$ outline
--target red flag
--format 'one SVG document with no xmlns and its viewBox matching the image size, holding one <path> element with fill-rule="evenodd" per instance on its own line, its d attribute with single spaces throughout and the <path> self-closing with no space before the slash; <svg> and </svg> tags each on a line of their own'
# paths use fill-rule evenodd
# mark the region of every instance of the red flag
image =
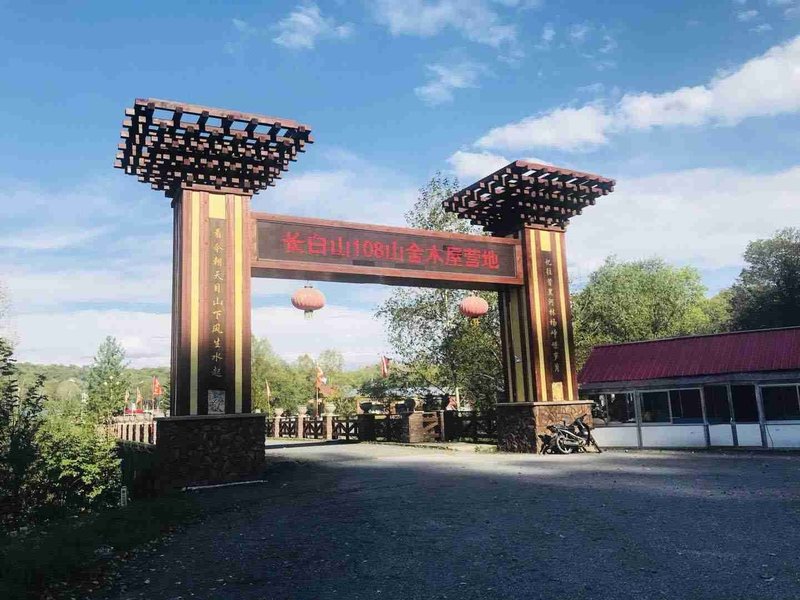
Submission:
<svg viewBox="0 0 800 600">
<path fill-rule="evenodd" d="M 389 373 L 389 368 L 390 358 L 383 356 L 381 356 L 380 364 L 380 368 L 382 377 L 388 377 Z"/>
<path fill-rule="evenodd" d="M 320 367 L 316 365 L 316 372 L 317 370 L 315 385 L 316 389 L 322 389 L 322 385 L 327 384 L 327 379 L 324 375 L 324 373 Z"/>
<path fill-rule="evenodd" d="M 163 395 L 163 390 L 157 377 L 158 376 L 154 376 L 152 383 L 152 396 L 154 399 Z"/>
</svg>

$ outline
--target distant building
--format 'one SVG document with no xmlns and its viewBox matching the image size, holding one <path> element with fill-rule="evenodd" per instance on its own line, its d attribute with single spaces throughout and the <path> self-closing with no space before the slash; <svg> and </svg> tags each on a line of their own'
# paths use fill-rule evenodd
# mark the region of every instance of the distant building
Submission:
<svg viewBox="0 0 800 600">
<path fill-rule="evenodd" d="M 776 448 L 800 448 L 800 327 L 674 338 L 644 342 L 596 346 L 578 376 L 581 397 L 597 402 L 594 412 L 595 436 L 602 447 L 700 447 L 723 446 Z"/>
</svg>

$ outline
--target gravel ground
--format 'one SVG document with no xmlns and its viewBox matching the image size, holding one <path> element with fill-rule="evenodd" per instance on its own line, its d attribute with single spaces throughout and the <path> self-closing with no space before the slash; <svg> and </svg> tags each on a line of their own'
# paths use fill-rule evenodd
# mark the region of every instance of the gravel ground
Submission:
<svg viewBox="0 0 800 600">
<path fill-rule="evenodd" d="M 547 456 L 472 453 L 372 444 L 312 444 L 268 447 L 268 483 L 193 492 L 208 514 L 203 522 L 188 527 L 122 565 L 115 584 L 98 598 L 211 599 L 517 599 L 551 598 L 588 599 L 800 599 L 800 456 L 756 453 L 608 452 L 601 455 Z"/>
</svg>

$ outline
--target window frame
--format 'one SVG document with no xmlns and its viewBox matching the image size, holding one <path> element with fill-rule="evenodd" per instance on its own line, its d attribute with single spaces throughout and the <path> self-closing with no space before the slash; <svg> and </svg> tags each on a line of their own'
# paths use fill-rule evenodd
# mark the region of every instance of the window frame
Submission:
<svg viewBox="0 0 800 600">
<path fill-rule="evenodd" d="M 758 384 L 759 392 L 761 394 L 763 410 L 763 417 L 764 423 L 777 424 L 787 424 L 800 423 L 800 382 L 793 383 L 778 383 Z M 767 412 L 765 400 L 762 391 L 765 388 L 772 388 L 774 387 L 794 387 L 798 403 L 798 418 L 782 419 L 771 419 L 767 418 Z"/>
</svg>

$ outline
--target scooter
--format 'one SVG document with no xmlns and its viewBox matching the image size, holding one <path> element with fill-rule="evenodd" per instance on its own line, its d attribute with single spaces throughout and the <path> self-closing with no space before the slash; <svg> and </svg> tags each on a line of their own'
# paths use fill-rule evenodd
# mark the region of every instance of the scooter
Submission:
<svg viewBox="0 0 800 600">
<path fill-rule="evenodd" d="M 539 436 L 542 441 L 541 454 L 550 453 L 570 454 L 574 452 L 585 452 L 592 445 L 598 453 L 603 452 L 592 435 L 590 427 L 584 421 L 586 413 L 573 421 L 571 425 L 564 424 L 550 425 L 547 428 L 552 435 L 543 434 Z"/>
</svg>

